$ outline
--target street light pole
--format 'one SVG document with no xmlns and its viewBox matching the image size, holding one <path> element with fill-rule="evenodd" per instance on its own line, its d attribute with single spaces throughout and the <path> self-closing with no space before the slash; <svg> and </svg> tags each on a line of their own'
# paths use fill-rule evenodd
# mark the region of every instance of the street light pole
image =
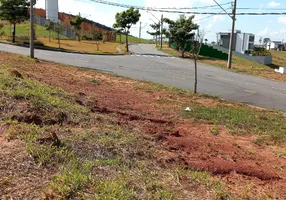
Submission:
<svg viewBox="0 0 286 200">
<path fill-rule="evenodd" d="M 228 69 L 231 69 L 232 63 L 232 57 L 233 49 L 234 33 L 235 26 L 236 16 L 236 12 L 237 0 L 234 0 L 233 16 L 232 17 L 232 29 L 230 37 L 229 51 L 228 60 L 228 66 L 227 64 Z"/>
<path fill-rule="evenodd" d="M 34 58 L 34 26 L 32 25 L 34 25 L 33 6 L 33 2 L 35 1 L 31 0 L 30 1 L 30 57 L 33 58 Z"/>
<path fill-rule="evenodd" d="M 160 25 L 161 29 L 160 33 L 161 32 L 160 36 L 161 34 L 161 41 L 160 48 L 162 51 L 163 41 L 163 13 L 161 17 L 161 23 Z"/>
</svg>

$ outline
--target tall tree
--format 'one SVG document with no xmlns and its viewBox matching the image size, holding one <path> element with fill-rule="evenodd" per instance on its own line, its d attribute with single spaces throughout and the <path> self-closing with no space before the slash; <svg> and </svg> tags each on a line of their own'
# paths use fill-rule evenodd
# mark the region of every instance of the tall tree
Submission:
<svg viewBox="0 0 286 200">
<path fill-rule="evenodd" d="M 141 15 L 139 12 L 139 10 L 135 10 L 134 8 L 131 8 L 127 10 L 120 13 L 117 13 L 115 17 L 116 21 L 116 23 L 112 26 L 115 28 L 121 29 L 123 30 L 125 35 L 126 35 L 126 47 L 127 53 L 129 50 L 128 41 L 128 37 L 129 31 L 132 25 L 136 24 L 139 20 L 141 16 Z"/>
<path fill-rule="evenodd" d="M 12 35 L 12 40 L 13 44 L 15 42 L 16 30 L 16 24 L 17 24 L 29 19 L 29 17 L 28 8 L 30 4 L 28 0 L 0 0 L 0 19 L 9 21 L 13 26 Z"/>
<path fill-rule="evenodd" d="M 83 21 L 84 23 L 85 19 L 86 18 L 81 17 L 80 12 L 79 15 L 77 15 L 75 19 L 71 20 L 70 23 L 74 28 L 76 32 L 76 35 L 78 36 L 78 40 L 80 43 L 81 31 L 81 25 Z"/>
<path fill-rule="evenodd" d="M 178 20 L 174 21 L 167 18 L 164 19 L 165 22 L 169 24 L 169 28 L 167 31 L 166 36 L 170 38 L 168 39 L 172 42 L 174 42 L 177 44 L 178 48 L 182 53 L 182 57 L 184 57 L 186 44 L 188 40 L 191 40 L 194 36 L 194 35 L 193 31 L 198 29 L 199 27 L 197 24 L 193 23 L 194 15 L 188 18 L 184 15 L 180 15 L 180 17 Z"/>
<path fill-rule="evenodd" d="M 160 34 L 160 23 L 153 23 L 155 24 L 151 24 L 150 27 L 155 31 L 151 32 L 148 31 L 146 32 L 152 36 L 154 36 L 156 41 L 156 47 L 158 42 L 158 40 L 157 42 L 158 37 Z"/>
</svg>

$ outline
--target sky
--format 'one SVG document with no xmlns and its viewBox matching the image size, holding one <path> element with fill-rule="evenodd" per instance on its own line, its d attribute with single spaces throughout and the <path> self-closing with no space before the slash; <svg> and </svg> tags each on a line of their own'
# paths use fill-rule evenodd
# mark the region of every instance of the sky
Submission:
<svg viewBox="0 0 286 200">
<path fill-rule="evenodd" d="M 268 37 L 273 41 L 286 41 L 286 15 L 275 16 L 237 16 L 235 29 L 243 32 L 255 34 L 255 39 L 258 44 L 260 38 Z M 115 14 L 126 9 L 118 7 L 96 3 L 91 0 L 58 0 L 60 12 L 64 12 L 76 15 L 80 12 L 82 16 L 94 21 L 111 27 L 115 22 Z M 205 37 L 209 42 L 213 41 L 217 41 L 217 33 L 222 32 L 230 31 L 232 23 L 231 18 L 226 15 L 218 15 L 214 16 L 206 15 L 195 15 L 195 20 L 194 22 L 200 25 L 200 30 L 203 30 Z M 148 7 L 164 8 L 169 7 L 195 7 L 211 5 L 215 5 L 214 0 L 146 0 L 107 0 L 107 1 L 131 5 L 136 5 Z M 272 9 L 285 8 L 283 11 L 267 11 L 270 12 L 286 12 L 286 1 L 284 0 L 237 0 L 238 4 L 237 5 L 238 8 L 254 8 L 250 10 L 239 10 L 236 12 L 268 12 L 262 9 Z M 140 11 L 141 15 L 140 21 L 142 22 L 142 38 L 151 38 L 147 31 L 152 31 L 149 25 L 159 20 L 162 14 L 166 17 L 175 20 L 179 17 L 179 14 L 164 13 Z M 131 28 L 131 34 L 135 36 L 139 36 L 139 22 Z M 39 8 L 45 8 L 45 0 L 38 0 L 36 6 Z M 219 7 L 215 9 L 206 9 L 200 10 L 206 12 L 223 12 Z M 216 0 L 221 4 L 233 1 L 234 0 Z M 230 4 L 222 6 L 226 9 L 231 12 Z"/>
</svg>

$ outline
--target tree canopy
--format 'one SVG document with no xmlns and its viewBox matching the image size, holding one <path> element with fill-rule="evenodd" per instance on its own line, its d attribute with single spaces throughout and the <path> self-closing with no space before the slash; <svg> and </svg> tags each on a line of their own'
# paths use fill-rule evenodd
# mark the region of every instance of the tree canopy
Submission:
<svg viewBox="0 0 286 200">
<path fill-rule="evenodd" d="M 198 29 L 199 27 L 198 25 L 193 22 L 194 16 L 194 15 L 187 18 L 185 15 L 180 15 L 179 19 L 175 21 L 165 18 L 164 21 L 165 22 L 169 24 L 169 28 L 170 29 L 166 30 L 166 36 L 168 37 L 171 42 L 175 42 L 182 53 L 182 57 L 184 57 L 184 51 L 186 44 L 187 41 L 192 39 L 194 36 L 194 35 L 193 31 Z"/>
<path fill-rule="evenodd" d="M 130 29 L 132 25 L 136 24 L 139 20 L 141 16 L 139 10 L 135 10 L 134 8 L 131 8 L 127 10 L 116 14 L 115 19 L 116 19 L 116 23 L 113 26 L 114 28 L 121 29 L 123 30 L 126 36 L 126 50 L 129 51 L 128 42 L 128 34 Z"/>
<path fill-rule="evenodd" d="M 81 31 L 81 25 L 83 21 L 84 23 L 85 19 L 86 18 L 81 17 L 80 12 L 79 15 L 77 15 L 75 19 L 71 20 L 70 23 L 74 28 L 78 37 L 78 41 L 80 41 Z"/>
<path fill-rule="evenodd" d="M 146 32 L 152 36 L 155 36 L 156 40 L 156 46 L 157 44 L 157 36 L 160 35 L 160 23 L 153 23 L 155 24 L 151 24 L 150 27 L 155 31 L 151 32 L 148 31 Z"/>
<path fill-rule="evenodd" d="M 0 19 L 9 21 L 10 23 L 14 25 L 13 28 L 13 42 L 15 42 L 15 38 L 16 24 L 19 23 L 20 23 L 28 19 L 29 19 L 28 7 L 30 6 L 30 1 L 24 0 L 0 0 Z"/>
</svg>

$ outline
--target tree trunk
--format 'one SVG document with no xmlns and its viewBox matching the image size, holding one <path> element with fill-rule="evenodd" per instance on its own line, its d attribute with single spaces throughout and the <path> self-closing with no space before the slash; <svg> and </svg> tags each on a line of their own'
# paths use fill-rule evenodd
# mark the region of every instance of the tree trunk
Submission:
<svg viewBox="0 0 286 200">
<path fill-rule="evenodd" d="M 185 50 L 183 47 L 182 52 L 182 58 L 184 58 Z"/>
<path fill-rule="evenodd" d="M 78 35 L 78 41 L 79 43 L 81 38 L 80 37 L 81 34 L 79 30 Z"/>
<path fill-rule="evenodd" d="M 194 90 L 195 95 L 197 92 L 197 57 L 194 58 L 195 72 L 195 77 Z"/>
<path fill-rule="evenodd" d="M 12 43 L 15 43 L 16 29 L 16 24 L 13 24 L 12 38 Z"/>
<path fill-rule="evenodd" d="M 126 51 L 129 52 L 128 39 L 128 31 L 126 34 Z"/>
<path fill-rule="evenodd" d="M 58 31 L 58 38 L 59 50 L 61 48 L 60 45 L 60 33 Z"/>
<path fill-rule="evenodd" d="M 122 36 L 123 35 L 119 34 L 120 38 L 120 43 L 122 43 Z"/>
<path fill-rule="evenodd" d="M 51 30 L 49 30 L 49 42 L 51 42 Z"/>
</svg>

